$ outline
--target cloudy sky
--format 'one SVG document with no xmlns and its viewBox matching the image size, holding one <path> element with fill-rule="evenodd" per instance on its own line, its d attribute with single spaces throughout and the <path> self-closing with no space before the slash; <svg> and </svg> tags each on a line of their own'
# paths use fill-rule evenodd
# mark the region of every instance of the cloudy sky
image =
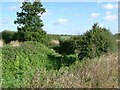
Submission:
<svg viewBox="0 0 120 90">
<path fill-rule="evenodd" d="M 43 5 L 46 9 L 46 13 L 45 13 L 42 15 L 42 19 L 44 23 L 44 30 L 48 32 L 46 33 L 57 34 L 81 34 L 85 32 L 90 29 L 93 24 L 97 22 L 99 23 L 101 27 L 104 27 L 109 28 L 112 33 L 117 33 L 118 31 L 118 3 L 116 2 L 102 2 L 98 1 L 96 2 L 44 2 L 42 3 Z M 7 30 L 17 31 L 17 25 L 16 25 L 13 23 L 16 18 L 16 12 L 19 12 L 20 10 L 21 2 L 1 2 L 0 5 L 2 8 L 1 7 L 0 12 L 2 12 L 2 14 L 0 14 L 0 25 L 3 27 L 0 27 L 0 31 Z"/>
</svg>

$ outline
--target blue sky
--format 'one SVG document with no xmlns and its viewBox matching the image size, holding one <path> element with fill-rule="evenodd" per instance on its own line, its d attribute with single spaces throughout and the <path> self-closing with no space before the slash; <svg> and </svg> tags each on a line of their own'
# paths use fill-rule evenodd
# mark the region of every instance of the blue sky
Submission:
<svg viewBox="0 0 120 90">
<path fill-rule="evenodd" d="M 112 33 L 117 33 L 118 31 L 118 7 L 117 2 L 44 2 L 42 3 L 46 10 L 46 14 L 45 12 L 42 16 L 42 19 L 44 23 L 44 27 L 43 28 L 47 33 L 56 34 L 81 34 L 91 29 L 92 25 L 96 22 L 98 22 L 102 28 L 103 27 L 109 28 Z M 17 25 L 16 25 L 13 23 L 16 18 L 16 12 L 19 12 L 20 10 L 21 3 L 19 2 L 2 2 L 1 4 L 0 2 L 0 7 L 2 4 L 2 17 L 0 13 L 0 23 L 2 27 L 0 27 L 0 31 L 7 30 L 17 31 Z"/>
</svg>

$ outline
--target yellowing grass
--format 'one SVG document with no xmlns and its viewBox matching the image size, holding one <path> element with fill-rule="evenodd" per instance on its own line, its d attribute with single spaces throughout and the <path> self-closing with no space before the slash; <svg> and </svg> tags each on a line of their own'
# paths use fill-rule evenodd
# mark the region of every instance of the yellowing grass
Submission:
<svg viewBox="0 0 120 90">
<path fill-rule="evenodd" d="M 58 71 L 47 71 L 44 69 L 37 71 L 38 75 L 35 74 L 37 79 L 34 79 L 29 83 L 28 84 L 29 87 L 40 87 L 44 88 L 46 87 L 53 88 L 57 87 L 66 88 L 118 88 L 118 54 L 116 53 L 114 54 L 107 54 L 102 56 L 98 58 L 92 59 L 90 60 L 88 59 L 83 62 L 81 62 L 77 61 L 75 64 L 69 67 L 63 67 Z"/>
</svg>

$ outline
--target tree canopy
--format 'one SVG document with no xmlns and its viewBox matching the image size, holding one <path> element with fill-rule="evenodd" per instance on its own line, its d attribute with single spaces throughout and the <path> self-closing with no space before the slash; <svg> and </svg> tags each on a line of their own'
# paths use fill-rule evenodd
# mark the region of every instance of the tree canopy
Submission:
<svg viewBox="0 0 120 90">
<path fill-rule="evenodd" d="M 33 41 L 44 42 L 45 36 L 46 36 L 46 32 L 44 31 L 42 27 L 43 27 L 43 23 L 41 19 L 40 18 L 43 13 L 45 13 L 45 8 L 43 8 L 43 6 L 40 1 L 36 0 L 33 2 L 34 3 L 26 1 L 21 4 L 23 5 L 19 8 L 21 8 L 21 12 L 17 12 L 17 19 L 13 22 L 16 24 L 18 24 L 17 31 L 18 29 L 19 41 Z"/>
</svg>

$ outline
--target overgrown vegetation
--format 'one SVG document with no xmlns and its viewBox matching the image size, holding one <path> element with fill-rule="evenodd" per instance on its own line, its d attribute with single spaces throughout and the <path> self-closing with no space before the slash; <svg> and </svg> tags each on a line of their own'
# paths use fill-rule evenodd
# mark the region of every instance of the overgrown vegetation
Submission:
<svg viewBox="0 0 120 90">
<path fill-rule="evenodd" d="M 85 34 L 81 35 L 75 37 L 75 36 L 68 39 L 64 41 L 62 41 L 60 42 L 60 46 L 59 46 L 56 48 L 54 49 L 61 54 L 67 54 L 65 55 L 74 54 L 79 54 L 78 56 L 79 60 L 81 60 L 85 58 L 89 58 L 91 59 L 95 57 L 99 56 L 106 53 L 115 51 L 117 49 L 116 45 L 117 46 L 116 40 L 115 38 L 110 31 L 105 28 L 101 28 L 98 24 L 99 23 L 97 23 L 93 25 L 91 30 L 87 31 Z"/>
<path fill-rule="evenodd" d="M 1 34 L 2 39 L 6 44 L 12 42 L 10 41 L 14 41 L 18 39 L 18 33 L 14 31 L 5 30 L 1 32 L 2 36 Z"/>
<path fill-rule="evenodd" d="M 118 40 L 120 39 L 120 33 L 118 33 L 113 36 Z"/>
<path fill-rule="evenodd" d="M 64 57 L 55 52 L 54 50 L 50 49 L 43 45 L 37 42 L 25 42 L 18 47 L 14 47 L 7 45 L 3 47 L 2 54 L 2 62 L 3 68 L 2 66 L 3 71 L 2 78 L 2 87 L 6 88 L 11 87 L 18 88 L 22 87 L 33 88 L 58 88 L 73 88 L 71 87 L 78 88 L 109 88 L 117 88 L 118 86 L 118 82 L 117 84 L 118 79 L 118 75 L 117 71 L 118 71 L 117 63 L 118 57 L 117 53 L 113 54 L 111 53 L 103 55 L 104 56 L 97 57 L 93 59 L 85 59 L 82 61 L 76 60 L 74 55 L 68 55 L 64 56 Z"/>
<path fill-rule="evenodd" d="M 75 61 L 74 57 L 68 56 L 63 57 L 57 53 L 55 53 L 55 51 L 45 46 L 40 43 L 36 42 L 24 42 L 18 47 L 13 47 L 9 45 L 5 45 L 2 50 L 2 54 L 3 72 L 3 87 L 22 87 L 26 86 L 27 83 L 30 82 L 35 71 L 35 70 L 39 70 L 43 68 L 45 68 L 47 70 L 59 70 L 61 66 L 68 66 L 75 62 Z"/>
<path fill-rule="evenodd" d="M 83 57 L 93 58 L 97 56 L 99 56 L 106 53 L 113 51 L 115 51 L 117 47 L 116 47 L 117 45 L 116 40 L 113 36 L 111 32 L 105 28 L 103 28 L 99 27 L 99 26 L 98 24 L 94 24 L 91 30 L 85 33 L 81 42 L 81 43 L 80 47 L 81 45 L 79 56 L 80 59 L 85 58 Z"/>
<path fill-rule="evenodd" d="M 10 44 L 4 46 L 2 50 L 2 62 L 3 68 L 2 66 L 3 72 L 2 87 L 13 87 L 17 88 L 22 87 L 29 87 L 33 88 L 38 87 L 53 87 L 51 88 L 60 87 L 90 87 L 97 87 L 95 88 L 102 87 L 112 87 L 117 87 L 117 61 L 117 54 L 109 54 L 106 58 L 107 54 L 101 58 L 96 57 L 96 59 L 84 59 L 81 61 L 79 61 L 77 57 L 76 59 L 76 54 L 71 54 L 70 55 L 69 50 L 71 47 L 67 47 L 65 48 L 69 48 L 67 53 L 57 54 L 53 49 L 41 44 L 42 43 L 36 42 L 25 42 L 20 45 L 21 46 L 15 47 L 13 47 L 9 45 Z M 76 45 L 80 45 L 80 42 L 76 40 L 82 40 L 83 36 L 79 36 L 81 37 L 77 37 L 71 38 L 78 44 Z M 79 50 L 80 47 L 75 47 Z M 112 60 L 109 60 L 110 56 Z M 97 73 L 94 75 L 95 71 Z M 71 44 L 67 43 L 69 44 L 64 44 L 66 45 Z M 108 67 L 105 66 L 109 65 L 108 66 Z M 109 73 L 113 72 L 112 73 L 112 74 Z M 108 72 L 105 71 L 107 70 Z M 77 84 L 80 83 L 82 84 Z"/>
<path fill-rule="evenodd" d="M 2 55 L 3 71 L 3 87 L 24 87 L 26 84 L 28 80 L 29 82 L 32 78 L 32 76 L 36 69 L 44 68 L 48 69 L 52 69 L 53 68 L 52 63 L 51 61 L 50 63 L 49 57 L 46 55 L 52 55 L 57 54 L 52 50 L 51 50 L 43 45 L 39 43 L 35 42 L 26 42 L 22 44 L 18 47 L 14 47 L 7 45 L 3 47 L 2 51 Z M 52 58 L 53 60 L 56 58 Z M 27 78 L 28 77 L 30 78 Z"/>
<path fill-rule="evenodd" d="M 20 88 L 24 87 L 31 88 L 58 88 L 56 87 L 63 88 L 117 88 L 118 86 L 118 75 L 117 71 L 118 71 L 117 65 L 118 54 L 116 54 L 117 46 L 116 38 L 114 38 L 119 36 L 119 34 L 114 36 L 109 30 L 105 28 L 101 28 L 98 23 L 96 23 L 91 27 L 93 28 L 82 35 L 78 35 L 74 36 L 70 35 L 50 35 L 45 32 L 42 28 L 43 24 L 41 19 L 40 18 L 41 16 L 45 11 L 41 3 L 36 0 L 33 3 L 29 2 L 23 2 L 23 4 L 21 8 L 22 10 L 19 14 L 17 11 L 17 20 L 15 20 L 14 24 L 19 24 L 17 32 L 11 31 L 3 31 L 2 33 L 2 37 L 3 41 L 7 44 L 2 47 L 0 47 L 0 49 L 2 53 L 0 53 L 0 58 L 2 58 L 2 65 L 0 63 L 0 67 L 2 66 L 2 87 L 5 88 Z M 15 40 L 21 41 L 21 43 L 17 46 L 13 46 L 10 44 L 8 44 L 12 41 L 16 41 Z M 40 16 L 37 14 L 41 14 Z"/>
<path fill-rule="evenodd" d="M 117 64 L 118 60 L 118 56 L 116 52 L 116 54 L 111 54 L 111 53 L 102 56 L 98 58 L 91 59 L 87 59 L 84 61 L 83 62 L 77 61 L 72 65 L 69 67 L 61 67 L 58 71 L 52 70 L 48 71 L 45 69 L 41 69 L 34 74 L 34 77 L 38 79 L 34 79 L 31 81 L 33 82 L 28 84 L 28 87 L 33 88 L 66 88 L 118 88 L 118 68 Z"/>
</svg>

